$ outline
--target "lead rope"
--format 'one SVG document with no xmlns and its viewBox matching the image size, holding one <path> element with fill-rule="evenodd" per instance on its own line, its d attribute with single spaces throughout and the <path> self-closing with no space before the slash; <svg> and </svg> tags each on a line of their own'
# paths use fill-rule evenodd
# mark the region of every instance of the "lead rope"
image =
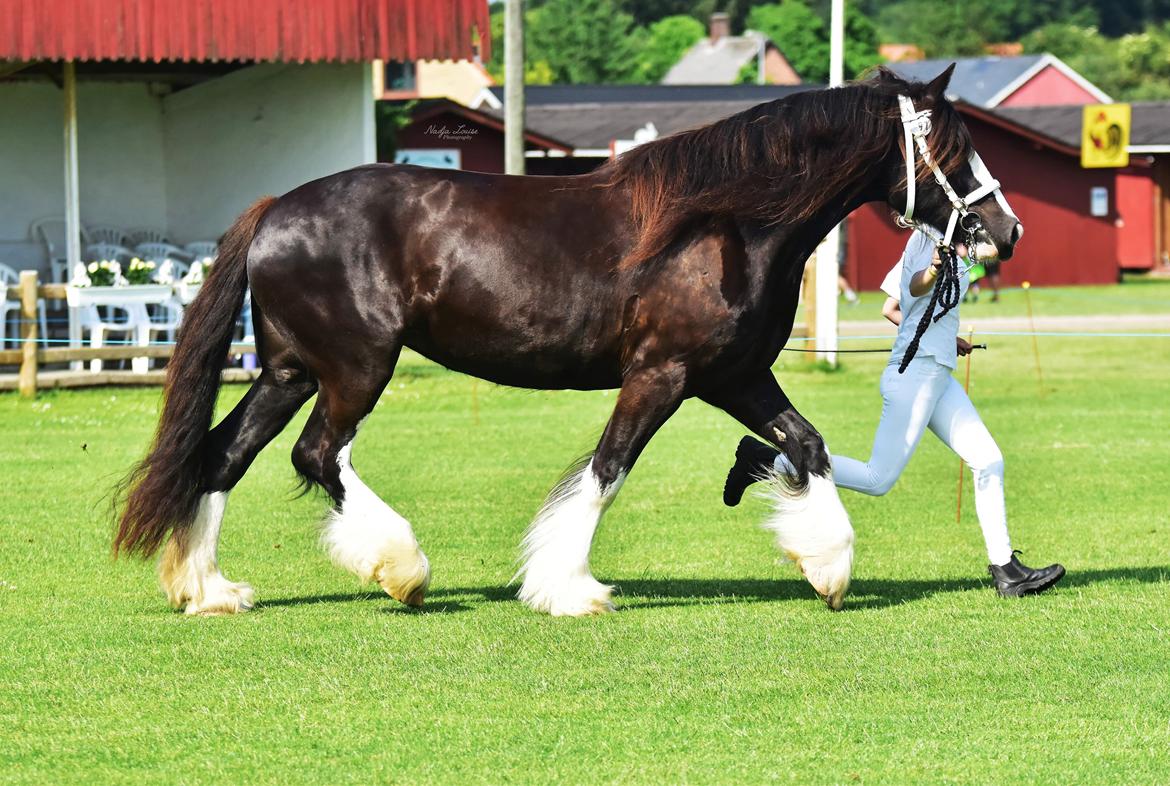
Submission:
<svg viewBox="0 0 1170 786">
<path fill-rule="evenodd" d="M 939 274 L 934 286 L 929 304 L 918 324 L 915 333 L 899 366 L 898 373 L 903 373 L 916 355 L 922 337 L 932 322 L 936 322 L 959 305 L 961 289 L 957 256 L 953 246 L 939 246 L 939 252 L 941 263 Z M 938 314 L 934 314 L 936 305 L 942 308 Z"/>
</svg>

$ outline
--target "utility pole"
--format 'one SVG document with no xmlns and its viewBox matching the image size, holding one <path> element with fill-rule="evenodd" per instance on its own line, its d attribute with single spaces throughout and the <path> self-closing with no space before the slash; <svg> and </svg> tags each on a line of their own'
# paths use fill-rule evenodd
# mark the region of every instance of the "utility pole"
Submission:
<svg viewBox="0 0 1170 786">
<path fill-rule="evenodd" d="M 815 346 L 818 358 L 833 366 L 837 366 L 838 332 L 838 296 L 839 258 L 841 247 L 841 225 L 831 230 L 817 249 L 815 267 Z M 843 84 L 844 34 L 844 0 L 831 0 L 830 38 L 830 88 Z"/>
<path fill-rule="evenodd" d="M 520 175 L 525 174 L 525 151 L 524 138 L 525 116 L 524 83 L 524 0 L 506 0 L 505 15 L 504 59 L 505 69 L 504 107 L 505 115 L 505 173 Z"/>
</svg>

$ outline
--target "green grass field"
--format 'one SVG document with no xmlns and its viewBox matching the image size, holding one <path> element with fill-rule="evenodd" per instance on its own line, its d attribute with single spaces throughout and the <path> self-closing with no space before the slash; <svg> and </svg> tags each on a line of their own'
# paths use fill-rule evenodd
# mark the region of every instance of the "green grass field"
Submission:
<svg viewBox="0 0 1170 786">
<path fill-rule="evenodd" d="M 991 591 L 968 481 L 962 523 L 955 523 L 957 459 L 929 436 L 893 493 L 880 500 L 842 492 L 859 537 L 853 591 L 842 614 L 828 612 L 759 528 L 767 508 L 758 500 L 730 510 L 719 502 L 723 475 L 741 429 L 720 412 L 689 402 L 651 444 L 602 525 L 594 553 L 594 573 L 619 587 L 617 613 L 596 619 L 554 619 L 533 614 L 513 599 L 516 546 L 531 515 L 564 466 L 594 443 L 614 402 L 613 392 L 528 392 L 477 383 L 408 355 L 357 443 L 354 462 L 368 483 L 412 521 L 435 570 L 427 607 L 414 613 L 328 564 L 315 543 L 325 500 L 295 497 L 288 455 L 304 415 L 266 450 L 232 497 L 220 557 L 228 577 L 253 583 L 260 606 L 235 618 L 191 619 L 167 609 L 148 564 L 111 560 L 104 497 L 113 481 L 143 450 L 155 423 L 158 390 L 110 389 L 48 394 L 33 402 L 0 395 L 0 782 L 189 784 L 494 783 L 1170 783 L 1170 460 L 1170 341 L 1040 339 L 1045 385 L 1038 386 L 1028 339 L 1007 337 L 974 358 L 972 395 L 1007 456 L 1009 514 L 1014 541 L 1029 563 L 1065 562 L 1069 575 L 1050 595 L 1004 602 Z M 853 355 L 836 374 L 813 370 L 801 357 L 785 355 L 776 373 L 836 452 L 866 455 L 881 405 L 876 386 L 883 356 Z M 232 386 L 221 397 L 226 410 L 244 391 Z"/>
</svg>

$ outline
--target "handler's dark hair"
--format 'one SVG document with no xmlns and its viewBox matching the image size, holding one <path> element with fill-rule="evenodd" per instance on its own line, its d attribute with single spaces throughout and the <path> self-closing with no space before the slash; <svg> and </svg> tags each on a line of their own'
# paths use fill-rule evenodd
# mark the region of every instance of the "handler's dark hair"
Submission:
<svg viewBox="0 0 1170 786">
<path fill-rule="evenodd" d="M 114 495 L 115 507 L 124 509 L 113 542 L 113 553 L 125 552 L 151 556 L 171 534 L 183 546 L 204 488 L 204 447 L 212 420 L 224 361 L 227 356 L 247 286 L 247 255 L 258 224 L 276 198 L 266 197 L 253 204 L 235 222 L 220 242 L 218 256 L 200 292 L 185 311 L 175 351 L 167 367 L 162 414 L 153 445 L 145 458 L 121 481 Z"/>
<path fill-rule="evenodd" d="M 811 90 L 766 103 L 709 125 L 639 145 L 601 168 L 602 185 L 628 189 L 631 211 L 639 231 L 637 242 L 620 264 L 631 268 L 661 252 L 685 227 L 706 216 L 736 216 L 756 219 L 770 225 L 808 220 L 850 183 L 855 190 L 842 195 L 849 201 L 864 184 L 863 171 L 877 166 L 895 150 L 901 152 L 903 137 L 896 95 L 907 94 L 919 109 L 933 108 L 933 130 L 928 138 L 932 156 L 947 175 L 965 159 L 971 140 L 956 110 L 941 96 L 951 70 L 929 84 L 905 81 L 884 67 L 876 69 L 864 80 L 829 90 Z M 844 157 L 836 141 L 846 128 L 859 143 Z M 918 159 L 918 180 L 929 177 L 929 171 Z"/>
</svg>

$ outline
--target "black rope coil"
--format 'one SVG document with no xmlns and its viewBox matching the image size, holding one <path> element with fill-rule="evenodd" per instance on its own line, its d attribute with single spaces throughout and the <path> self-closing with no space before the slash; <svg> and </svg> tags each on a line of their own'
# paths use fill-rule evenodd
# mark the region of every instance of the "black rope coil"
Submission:
<svg viewBox="0 0 1170 786">
<path fill-rule="evenodd" d="M 953 309 L 958 306 L 961 298 L 960 274 L 958 268 L 958 256 L 953 246 L 939 246 L 940 267 L 939 274 L 934 286 L 929 304 L 919 322 L 914 335 L 899 366 L 898 373 L 903 373 L 916 355 L 922 337 L 932 322 L 936 322 Z M 936 306 L 941 308 L 938 314 L 934 314 Z"/>
</svg>

